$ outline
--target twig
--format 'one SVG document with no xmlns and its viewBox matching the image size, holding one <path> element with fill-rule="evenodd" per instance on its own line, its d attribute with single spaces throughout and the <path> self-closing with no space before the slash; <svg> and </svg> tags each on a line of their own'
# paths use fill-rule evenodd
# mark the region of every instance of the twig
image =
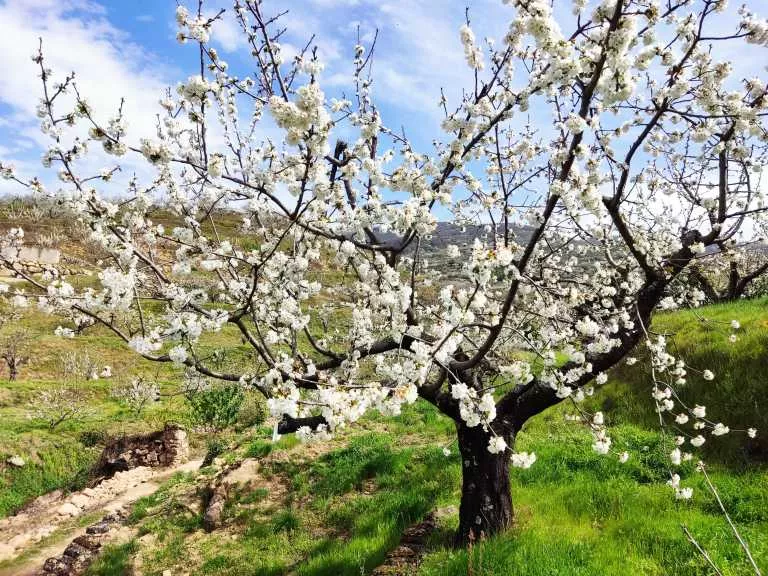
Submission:
<svg viewBox="0 0 768 576">
<path fill-rule="evenodd" d="M 683 532 L 687 538 L 690 542 L 696 549 L 707 561 L 712 568 L 718 576 L 723 576 L 722 573 L 715 564 L 709 555 L 699 544 L 695 539 L 686 526 L 681 524 L 681 528 Z"/>
<path fill-rule="evenodd" d="M 745 552 L 755 572 L 756 576 L 761 576 L 761 572 L 752 556 L 750 551 L 746 543 L 741 536 L 725 508 L 719 496 L 719 495 L 706 472 L 703 462 L 699 462 L 699 469 L 702 473 L 710 490 L 713 494 L 719 506 L 731 528 L 738 541 Z"/>
</svg>

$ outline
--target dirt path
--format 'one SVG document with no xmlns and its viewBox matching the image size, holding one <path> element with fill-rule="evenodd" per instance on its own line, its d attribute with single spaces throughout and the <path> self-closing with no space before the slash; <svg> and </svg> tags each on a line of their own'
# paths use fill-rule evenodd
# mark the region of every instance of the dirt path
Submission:
<svg viewBox="0 0 768 576">
<path fill-rule="evenodd" d="M 372 576 L 408 576 L 416 573 L 426 550 L 427 540 L 436 529 L 436 520 L 434 512 L 429 512 L 422 521 L 406 528 L 397 547 L 389 551 L 383 563 L 373 570 Z"/>
<path fill-rule="evenodd" d="M 119 473 L 95 487 L 65 495 L 58 492 L 40 497 L 16 515 L 0 520 L 0 576 L 22 576 L 33 575 L 40 568 L 47 558 L 60 555 L 73 539 L 85 533 L 87 520 L 96 519 L 107 513 L 127 508 L 134 502 L 155 492 L 164 480 L 177 472 L 189 472 L 199 469 L 201 460 L 194 460 L 173 467 L 157 469 L 142 467 Z"/>
</svg>

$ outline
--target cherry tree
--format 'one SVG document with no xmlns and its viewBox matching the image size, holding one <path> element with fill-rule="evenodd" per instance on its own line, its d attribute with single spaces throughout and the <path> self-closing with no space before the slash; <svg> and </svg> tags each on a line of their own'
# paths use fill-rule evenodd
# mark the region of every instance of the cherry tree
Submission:
<svg viewBox="0 0 768 576">
<path fill-rule="evenodd" d="M 749 42 L 755 51 L 768 45 L 768 22 L 744 9 L 727 11 L 725 0 L 616 0 L 557 2 L 558 15 L 573 9 L 573 17 L 555 17 L 549 0 L 505 0 L 510 26 L 498 42 L 478 42 L 469 20 L 457 31 L 471 79 L 459 102 L 440 101 L 445 116 L 433 149 L 417 150 L 396 118 L 386 118 L 373 101 L 372 46 L 354 45 L 353 98 L 329 99 L 322 90 L 322 64 L 312 42 L 286 62 L 278 10 L 259 0 L 236 0 L 232 10 L 255 62 L 252 76 L 235 75 L 214 48 L 219 14 L 178 7 L 178 39 L 199 53 L 199 67 L 164 98 L 156 136 L 133 141 L 120 109 L 111 119 L 98 117 L 72 76 L 53 76 L 42 50 L 33 56 L 42 80 L 41 128 L 51 141 L 42 163 L 57 170 L 60 184 L 22 176 L 4 163 L 3 174 L 44 196 L 53 194 L 108 256 L 95 286 L 79 289 L 54 268 L 32 276 L 14 256 L 25 240 L 21 229 L 12 230 L 3 237 L 3 264 L 28 283 L 6 295 L 21 306 L 36 298 L 38 307 L 82 323 L 84 317 L 109 329 L 142 357 L 183 367 L 188 377 L 234 381 L 263 393 L 282 433 L 296 432 L 305 439 L 326 437 L 356 422 L 370 410 L 397 417 L 403 405 L 425 400 L 455 422 L 463 472 L 458 542 L 507 529 L 513 519 L 509 466 L 530 467 L 536 455 L 515 452 L 515 438 L 529 419 L 564 401 L 579 403 L 640 345 L 647 347 L 655 376 L 648 388 L 662 419 L 690 429 L 670 454 L 671 470 L 706 437 L 731 431 L 725 424 L 707 419 L 707 407 L 683 405 L 673 389 L 686 379 L 685 362 L 668 352 L 665 338 L 650 331 L 651 315 L 660 307 L 701 303 L 701 292 L 686 271 L 698 257 L 742 231 L 747 235 L 761 225 L 766 198 L 759 183 L 767 141 L 765 80 L 735 74 L 720 52 Z M 449 285 L 430 264 L 427 247 L 440 218 L 491 230 L 468 245 L 447 247 L 444 255 L 463 269 L 463 280 Z M 235 330 L 252 351 L 247 366 L 221 360 L 242 351 L 220 349 L 215 366 L 201 348 L 210 333 Z M 129 180 L 117 199 L 106 187 L 124 157 L 143 157 L 155 170 L 151 181 Z M 585 415 L 597 452 L 618 458 L 601 414 Z M 223 214 L 236 214 L 252 248 L 243 248 L 221 231 Z M 176 218 L 173 227 L 152 220 L 160 196 Z M 116 158 L 100 171 L 86 171 L 97 147 Z M 678 498 L 692 495 L 673 471 L 669 480 Z M 751 185 L 730 185 L 735 173 L 749 174 Z"/>
<path fill-rule="evenodd" d="M 755 205 L 750 202 L 760 181 L 755 175 L 754 159 L 750 151 L 736 146 L 729 152 L 724 145 L 733 137 L 733 131 L 726 129 L 716 135 L 712 142 L 714 146 L 710 154 L 699 154 L 688 141 L 679 149 L 658 150 L 657 159 L 665 165 L 663 184 L 676 190 L 698 209 L 710 211 L 714 216 L 717 206 L 717 196 L 714 192 L 722 187 L 728 188 L 726 194 L 736 200 L 730 212 L 732 218 L 718 238 L 704 253 L 698 254 L 684 274 L 681 286 L 691 281 L 699 286 L 706 299 L 711 302 L 733 301 L 749 295 L 762 293 L 763 276 L 768 272 L 768 251 L 766 221 L 763 217 L 745 223 L 747 215 L 764 209 L 759 200 Z M 698 137 L 694 132 L 686 136 L 687 141 Z"/>
<path fill-rule="evenodd" d="M 725 302 L 751 296 L 766 295 L 765 275 L 768 270 L 768 248 L 760 241 L 751 241 L 744 244 L 734 243 L 717 246 L 718 251 L 706 255 L 689 271 L 693 281 L 697 282 L 709 302 Z"/>
</svg>

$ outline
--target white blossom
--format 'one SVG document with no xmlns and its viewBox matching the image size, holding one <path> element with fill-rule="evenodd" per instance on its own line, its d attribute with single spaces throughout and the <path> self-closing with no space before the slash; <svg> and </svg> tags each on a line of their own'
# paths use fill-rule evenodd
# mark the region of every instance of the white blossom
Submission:
<svg viewBox="0 0 768 576">
<path fill-rule="evenodd" d="M 488 446 L 488 451 L 493 454 L 497 454 L 505 451 L 507 447 L 506 441 L 500 436 L 492 436 L 489 441 Z"/>
</svg>

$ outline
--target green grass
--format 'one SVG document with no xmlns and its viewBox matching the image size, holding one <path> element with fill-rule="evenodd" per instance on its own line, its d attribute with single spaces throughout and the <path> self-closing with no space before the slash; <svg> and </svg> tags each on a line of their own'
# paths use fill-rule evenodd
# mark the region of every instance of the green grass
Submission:
<svg viewBox="0 0 768 576">
<path fill-rule="evenodd" d="M 475 544 L 470 551 L 451 548 L 451 537 L 456 526 L 461 464 L 455 452 L 446 458 L 439 446 L 451 443 L 451 426 L 429 406 L 417 405 L 406 410 L 402 418 L 388 421 L 388 431 L 349 434 L 346 445 L 310 461 L 283 453 L 296 447 L 273 446 L 260 472 L 266 478 L 233 494 L 227 507 L 225 527 L 208 535 L 199 532 L 199 516 L 191 515 L 188 508 L 174 503 L 169 491 L 152 497 L 137 525 L 161 540 L 143 559 L 150 575 L 161 574 L 163 568 L 183 567 L 195 575 L 255 575 L 350 576 L 369 573 L 398 542 L 403 530 L 432 510 L 442 510 L 439 530 L 429 538 L 429 550 L 418 573 L 424 575 L 600 575 L 626 574 L 695 576 L 708 573 L 705 561 L 697 555 L 682 533 L 681 525 L 686 525 L 727 576 L 751 574 L 746 559 L 700 477 L 689 464 L 680 470 L 685 482 L 696 490 L 692 502 L 676 501 L 666 482 L 666 459 L 660 434 L 631 424 L 611 428 L 615 446 L 633 453 L 627 464 L 593 452 L 591 435 L 578 425 L 564 421 L 563 410 L 555 409 L 536 420 L 519 436 L 519 450 L 535 451 L 539 460 L 528 470 L 512 469 L 512 482 L 516 519 L 514 528 L 506 534 Z M 742 473 L 714 464 L 709 472 L 722 498 L 761 567 L 768 567 L 768 470 L 757 468 Z M 264 439 L 255 439 L 246 451 L 266 456 Z M 271 494 L 275 482 L 282 482 L 287 488 L 278 499 Z M 197 558 L 193 568 L 184 563 L 190 557 Z"/>
<path fill-rule="evenodd" d="M 138 549 L 138 546 L 135 540 L 117 545 L 107 545 L 100 553 L 93 564 L 89 568 L 86 572 L 86 576 L 122 576 L 131 573 L 131 559 Z"/>
<path fill-rule="evenodd" d="M 469 550 L 455 550 L 449 545 L 456 524 L 461 472 L 453 424 L 425 402 L 409 407 L 397 420 L 371 415 L 342 437 L 343 446 L 308 460 L 292 435 L 272 445 L 270 428 L 244 427 L 227 440 L 240 445 L 240 455 L 264 460 L 259 481 L 234 493 L 226 507 L 224 528 L 209 534 L 202 532 L 201 485 L 188 475 L 175 475 L 160 491 L 135 503 L 130 521 L 142 535 L 152 534 L 157 542 L 145 548 L 136 541 L 107 549 L 88 574 L 125 574 L 133 558 L 141 554 L 144 574 L 160 576 L 164 569 L 196 575 L 358 575 L 370 572 L 398 542 L 403 530 L 432 510 L 441 510 L 440 529 L 430 538 L 429 550 L 419 571 L 421 575 L 597 575 L 707 575 L 707 566 L 681 533 L 685 524 L 727 576 L 752 573 L 713 498 L 690 463 L 681 468 L 684 483 L 696 490 L 692 502 L 677 502 L 667 484 L 667 459 L 649 394 L 649 376 L 641 363 L 615 370 L 610 381 L 589 403 L 605 412 L 615 449 L 631 452 L 627 464 L 593 453 L 589 432 L 564 419 L 565 408 L 558 407 L 532 420 L 518 438 L 517 450 L 534 451 L 539 459 L 531 469 L 511 471 L 516 522 L 511 532 L 476 544 Z M 768 571 L 768 470 L 755 462 L 764 452 L 768 429 L 765 400 L 768 390 L 768 299 L 658 315 L 652 329 L 670 334 L 674 349 L 689 364 L 689 384 L 679 392 L 688 402 L 708 405 L 708 416 L 736 428 L 754 426 L 764 433 L 744 449 L 744 436 L 721 438 L 706 444 L 710 473 L 728 509 L 764 571 Z M 28 461 L 24 469 L 0 468 L 0 517 L 13 512 L 32 498 L 54 489 L 77 487 L 100 448 L 87 439 L 90 432 L 122 433 L 158 428 L 167 420 L 186 421 L 182 398 L 168 399 L 136 418 L 109 396 L 110 381 L 87 382 L 89 401 L 97 414 L 83 421 L 66 424 L 52 432 L 26 418 L 25 406 L 41 388 L 51 385 L 56 353 L 76 344 L 49 336 L 53 321 L 35 313 L 28 322 L 41 334 L 38 361 L 18 383 L 0 385 L 0 459 L 18 453 Z M 169 391 L 179 375 L 172 367 L 140 362 L 113 337 L 97 328 L 84 337 L 89 349 L 120 372 L 153 376 Z M 237 344 L 236 334 L 226 331 L 206 344 L 212 348 Z M 735 318 L 743 324 L 736 344 L 727 343 L 729 321 Z M 713 382 L 706 382 L 695 372 L 708 367 L 717 375 Z M 441 447 L 449 446 L 454 454 L 444 457 Z"/>
<path fill-rule="evenodd" d="M 51 431 L 45 423 L 27 419 L 28 406 L 33 403 L 37 392 L 52 384 L 49 380 L 30 380 L 3 384 L 0 389 L 5 399 L 0 405 L 0 462 L 13 455 L 19 455 L 27 462 L 21 469 L 8 466 L 0 467 L 0 518 L 13 513 L 35 497 L 57 489 L 71 490 L 81 488 L 87 479 L 90 467 L 97 459 L 102 446 L 99 440 L 108 435 L 112 436 L 162 428 L 166 421 L 185 421 L 184 405 L 181 398 L 173 398 L 149 409 L 138 418 L 110 397 L 111 381 L 103 380 L 84 383 L 83 388 L 88 394 L 88 405 L 92 413 L 83 420 L 66 421 Z"/>
<path fill-rule="evenodd" d="M 759 430 L 757 438 L 751 441 L 744 433 L 735 433 L 708 441 L 703 448 L 708 460 L 716 460 L 736 466 L 746 466 L 757 460 L 768 461 L 768 297 L 663 314 L 655 317 L 652 327 L 656 332 L 668 335 L 670 353 L 686 361 L 688 384 L 677 388 L 678 395 L 689 405 L 699 404 L 707 407 L 707 417 L 714 422 L 722 421 L 734 430 L 753 427 Z M 608 383 L 590 404 L 597 409 L 602 409 L 613 422 L 633 422 L 652 429 L 658 426 L 658 417 L 651 397 L 652 380 L 648 363 L 642 360 L 633 366 L 623 365 L 614 370 Z M 730 323 L 734 318 L 741 323 L 737 342 L 729 343 Z M 705 381 L 700 373 L 707 368 L 716 374 L 713 381 Z M 635 352 L 638 357 L 644 357 L 645 351 L 642 346 Z"/>
<path fill-rule="evenodd" d="M 26 461 L 25 466 L 21 468 L 7 466 L 0 474 L 0 518 L 16 511 L 30 500 L 40 495 L 60 488 L 67 489 L 77 489 L 82 487 L 87 479 L 90 467 L 96 460 L 99 452 L 86 448 L 74 439 L 39 431 L 35 434 L 20 438 L 6 432 L 0 432 L 0 443 L 3 452 L 18 454 L 22 454 Z"/>
</svg>

